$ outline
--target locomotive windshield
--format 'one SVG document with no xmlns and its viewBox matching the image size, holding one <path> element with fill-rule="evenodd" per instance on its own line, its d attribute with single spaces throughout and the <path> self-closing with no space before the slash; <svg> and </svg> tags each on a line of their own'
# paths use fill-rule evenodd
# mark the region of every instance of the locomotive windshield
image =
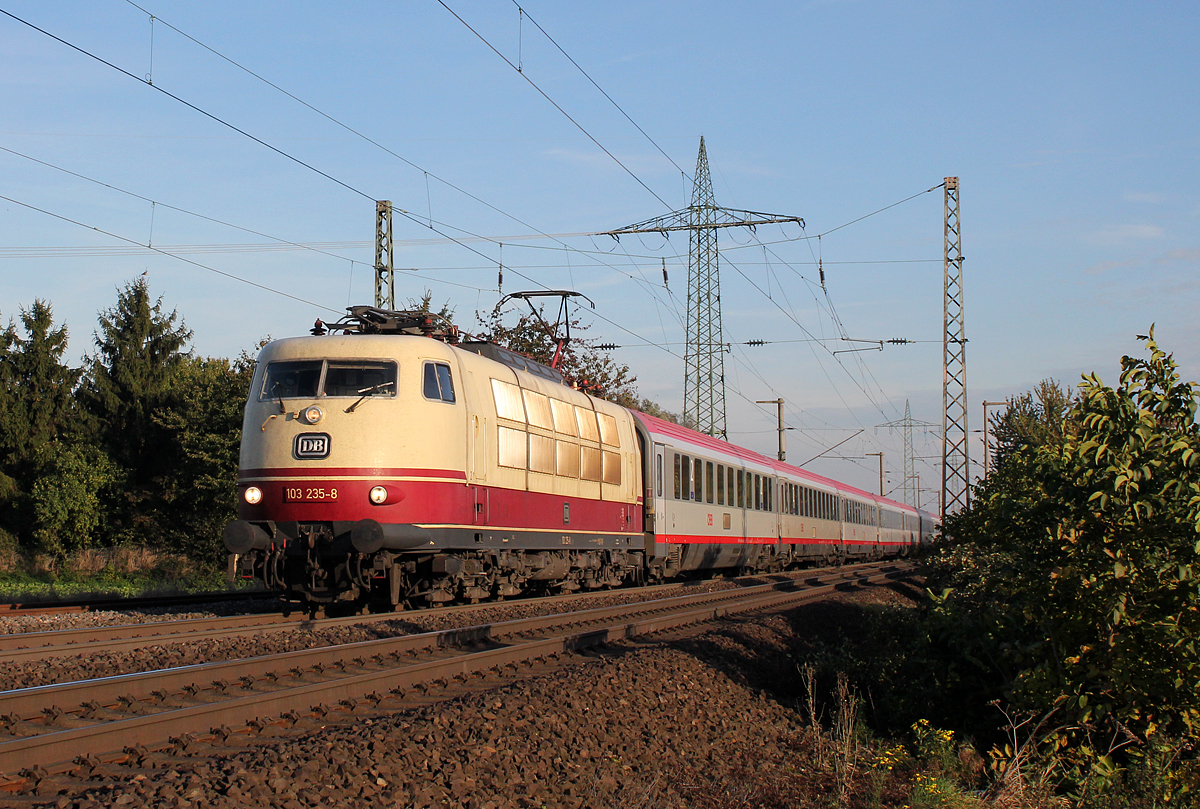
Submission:
<svg viewBox="0 0 1200 809">
<path fill-rule="evenodd" d="M 316 398 L 320 396 L 356 397 L 370 395 L 395 397 L 396 393 L 397 365 L 393 362 L 362 360 L 300 360 L 273 362 L 268 367 L 258 399 L 263 401 L 286 398 Z"/>
</svg>

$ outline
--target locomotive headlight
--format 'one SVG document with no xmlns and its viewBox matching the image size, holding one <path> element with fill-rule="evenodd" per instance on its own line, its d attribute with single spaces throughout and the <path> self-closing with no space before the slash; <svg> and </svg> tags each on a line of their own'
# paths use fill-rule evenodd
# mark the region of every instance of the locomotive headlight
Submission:
<svg viewBox="0 0 1200 809">
<path fill-rule="evenodd" d="M 369 498 L 372 503 L 378 505 L 384 503 L 388 497 L 388 493 L 385 487 L 381 486 L 375 486 L 369 490 Z"/>
<path fill-rule="evenodd" d="M 311 425 L 315 425 L 321 421 L 323 417 L 323 412 L 318 406 L 314 405 L 307 408 L 303 411 L 302 417 L 305 422 Z"/>
<path fill-rule="evenodd" d="M 255 486 L 249 486 L 244 491 L 243 495 L 245 502 L 251 505 L 256 505 L 260 503 L 262 499 L 262 490 Z"/>
</svg>

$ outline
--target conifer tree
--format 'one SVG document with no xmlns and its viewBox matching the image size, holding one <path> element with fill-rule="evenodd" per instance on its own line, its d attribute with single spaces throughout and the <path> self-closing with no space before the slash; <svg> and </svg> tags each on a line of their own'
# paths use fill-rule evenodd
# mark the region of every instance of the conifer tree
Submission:
<svg viewBox="0 0 1200 809">
<path fill-rule="evenodd" d="M 175 310 L 165 311 L 161 297 L 152 302 L 147 281 L 140 278 L 126 284 L 118 293 L 116 305 L 100 313 L 95 339 L 97 353 L 89 358 L 83 397 L 92 413 L 100 420 L 99 431 L 113 458 L 130 472 L 137 483 L 147 483 L 156 471 L 154 438 L 158 430 L 152 419 L 152 413 L 166 401 L 192 335 Z"/>
</svg>

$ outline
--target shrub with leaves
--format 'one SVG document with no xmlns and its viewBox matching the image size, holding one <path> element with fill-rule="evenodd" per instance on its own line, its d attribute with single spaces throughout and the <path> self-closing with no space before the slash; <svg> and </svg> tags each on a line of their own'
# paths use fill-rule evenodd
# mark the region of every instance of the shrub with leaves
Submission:
<svg viewBox="0 0 1200 809">
<path fill-rule="evenodd" d="M 990 691 L 1030 711 L 1055 712 L 1052 734 L 1076 783 L 1115 771 L 1114 754 L 1122 748 L 1140 749 L 1160 735 L 1194 736 L 1200 727 L 1200 430 L 1196 423 L 1197 394 L 1194 384 L 1181 381 L 1173 357 L 1159 348 L 1152 331 L 1144 340 L 1149 357 L 1124 357 L 1118 387 L 1105 386 L 1095 374 L 1084 377 L 1075 401 L 1066 412 L 1060 439 L 1020 447 L 978 488 L 972 508 L 946 519 L 945 533 L 955 539 L 943 553 L 940 573 L 932 579 L 942 591 L 937 608 L 942 626 L 958 632 L 966 662 L 958 674 L 974 679 L 977 692 Z"/>
</svg>

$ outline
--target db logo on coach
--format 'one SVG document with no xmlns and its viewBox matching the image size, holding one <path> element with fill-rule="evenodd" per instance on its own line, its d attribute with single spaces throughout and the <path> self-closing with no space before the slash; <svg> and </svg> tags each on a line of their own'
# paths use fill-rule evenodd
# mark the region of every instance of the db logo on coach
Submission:
<svg viewBox="0 0 1200 809">
<path fill-rule="evenodd" d="M 323 459 L 329 457 L 331 440 L 329 435 L 324 433 L 301 433 L 295 437 L 294 446 L 294 456 L 298 459 Z"/>
</svg>

